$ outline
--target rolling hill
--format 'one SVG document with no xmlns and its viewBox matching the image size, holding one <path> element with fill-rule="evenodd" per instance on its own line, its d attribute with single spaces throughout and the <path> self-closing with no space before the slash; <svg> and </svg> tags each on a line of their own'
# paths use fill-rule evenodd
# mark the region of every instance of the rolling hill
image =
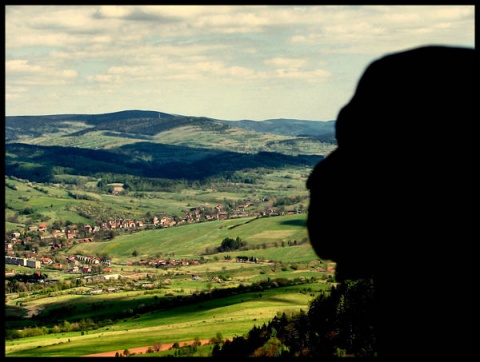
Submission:
<svg viewBox="0 0 480 362">
<path fill-rule="evenodd" d="M 335 142 L 320 142 L 318 137 L 326 137 L 333 126 L 332 122 L 285 120 L 267 120 L 263 128 L 253 127 L 249 121 L 230 122 L 201 117 L 193 117 L 169 114 L 153 111 L 131 110 L 105 114 L 85 115 L 6 116 L 5 145 L 6 151 L 5 164 L 6 174 L 39 182 L 53 182 L 56 174 L 95 176 L 102 173 L 127 174 L 152 178 L 202 180 L 229 172 L 261 167 L 313 166 L 325 155 L 335 148 Z M 305 135 L 292 135 L 292 126 L 300 132 Z"/>
<path fill-rule="evenodd" d="M 311 121 L 291 119 L 271 119 L 263 121 L 252 121 L 248 120 L 232 121 L 218 120 L 205 117 L 195 117 L 163 113 L 155 111 L 129 110 L 103 114 L 73 114 L 34 116 L 5 116 L 5 138 L 7 142 L 14 142 L 27 137 L 38 137 L 44 134 L 65 133 L 71 136 L 77 135 L 82 132 L 92 132 L 100 130 L 108 130 L 120 133 L 150 136 L 169 130 L 186 126 L 192 126 L 199 127 L 205 130 L 216 132 L 225 132 L 229 127 L 238 128 L 263 133 L 268 133 L 286 136 L 300 136 L 311 137 L 330 135 L 334 133 L 334 121 Z M 76 132 L 75 126 L 79 128 Z"/>
<path fill-rule="evenodd" d="M 262 121 L 243 120 L 237 121 L 219 121 L 228 125 L 263 133 L 269 133 L 293 136 L 325 136 L 323 137 L 334 136 L 335 130 L 335 120 L 325 121 L 314 121 L 291 119 L 282 119 L 270 119 Z"/>
<path fill-rule="evenodd" d="M 294 134 L 287 120 L 269 120 L 262 129 L 246 128 L 249 122 L 232 122 L 147 111 L 133 111 L 95 115 L 58 115 L 6 117 L 5 136 L 5 227 L 10 256 L 43 259 L 41 273 L 50 280 L 44 286 L 15 280 L 32 271 L 27 267 L 15 266 L 11 281 L 5 287 L 8 292 L 8 327 L 11 339 L 5 343 L 10 356 L 74 356 L 156 344 L 191 340 L 197 336 L 208 340 L 217 330 L 229 338 L 246 332 L 256 324 L 266 322 L 279 313 L 307 308 L 311 299 L 329 286 L 332 271 L 318 258 L 308 240 L 305 209 L 309 201 L 305 181 L 313 166 L 336 147 L 335 142 L 321 142 L 320 137 L 330 137 L 314 126 L 332 127 L 328 122 L 294 121 L 299 134 Z M 72 255 L 83 260 L 82 256 L 109 257 L 109 268 L 93 268 L 87 278 L 80 278 L 70 265 Z M 142 222 L 143 227 L 110 228 L 112 220 Z M 225 238 L 242 239 L 242 248 L 220 249 Z M 84 330 L 73 330 L 87 320 L 92 323 Z M 77 230 L 74 239 L 67 237 L 67 230 Z M 97 337 L 94 344 L 88 339 L 89 333 Z M 41 329 L 42 335 L 26 336 Z M 18 244 L 17 235 L 27 241 Z M 46 233 L 40 230 L 39 225 L 46 225 Z M 161 258 L 169 262 L 162 267 Z M 121 185 L 119 192 L 112 185 Z M 246 256 L 252 260 L 240 262 Z"/>
</svg>

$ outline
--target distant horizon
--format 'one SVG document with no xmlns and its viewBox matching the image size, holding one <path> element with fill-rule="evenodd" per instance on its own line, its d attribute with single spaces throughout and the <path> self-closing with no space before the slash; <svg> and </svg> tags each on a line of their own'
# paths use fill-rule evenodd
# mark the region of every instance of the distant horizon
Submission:
<svg viewBox="0 0 480 362">
<path fill-rule="evenodd" d="M 173 115 L 179 116 L 199 118 L 206 118 L 214 120 L 227 121 L 235 122 L 240 121 L 248 121 L 259 122 L 277 120 L 283 120 L 320 122 L 325 122 L 336 121 L 336 119 L 317 120 L 281 117 L 277 118 L 272 118 L 256 120 L 243 118 L 241 119 L 230 120 L 215 118 L 210 117 L 201 115 L 199 116 L 187 114 L 174 113 L 170 113 L 156 110 L 142 109 L 126 109 L 119 111 L 108 112 L 94 113 L 63 113 L 41 114 L 34 114 L 12 115 L 5 115 L 5 117 L 41 117 L 71 115 L 73 116 L 78 115 L 96 115 L 113 114 L 117 113 L 133 111 L 148 112 L 154 112 Z"/>
<path fill-rule="evenodd" d="M 176 114 L 180 111 L 186 114 L 224 120 L 264 120 L 281 118 L 307 120 L 333 120 L 354 93 L 358 80 L 369 63 L 387 54 L 427 45 L 475 47 L 475 5 L 198 5 L 132 5 L 128 6 L 98 5 L 5 5 L 5 115 L 99 114 L 114 113 L 128 103 L 132 109 L 162 109 L 165 113 Z"/>
</svg>

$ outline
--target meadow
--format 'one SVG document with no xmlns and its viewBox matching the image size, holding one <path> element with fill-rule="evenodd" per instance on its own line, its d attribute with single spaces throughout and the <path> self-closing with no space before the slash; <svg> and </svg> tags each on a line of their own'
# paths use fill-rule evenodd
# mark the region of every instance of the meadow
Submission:
<svg viewBox="0 0 480 362">
<path fill-rule="evenodd" d="M 185 210 L 195 207 L 213 207 L 218 204 L 230 204 L 241 203 L 247 200 L 255 200 L 257 210 L 265 210 L 273 205 L 276 199 L 297 196 L 300 201 L 289 203 L 288 208 L 306 208 L 308 193 L 305 187 L 305 180 L 310 170 L 305 167 L 290 167 L 284 169 L 250 170 L 243 173 L 245 178 L 256 178 L 257 182 L 253 184 L 237 182 L 213 182 L 206 184 L 193 184 L 188 187 L 179 180 L 178 190 L 166 192 L 158 191 L 133 192 L 116 195 L 98 192 L 97 184 L 100 180 L 94 177 L 61 175 L 57 176 L 66 181 L 75 178 L 75 184 L 57 183 L 38 183 L 12 177 L 5 176 L 5 228 L 6 232 L 24 229 L 26 224 L 59 221 L 68 221 L 74 224 L 84 224 L 115 217 L 145 218 L 149 215 L 170 215 L 181 216 Z"/>
<path fill-rule="evenodd" d="M 279 257 L 286 261 L 303 261 L 310 260 L 316 257 L 311 246 L 287 246 L 288 242 L 298 244 L 302 241 L 306 244 L 308 237 L 305 223 L 306 217 L 305 213 L 292 215 L 266 218 L 243 218 L 211 221 L 198 223 L 193 227 L 186 225 L 161 229 L 143 231 L 118 236 L 113 240 L 103 243 L 90 243 L 76 244 L 68 251 L 73 254 L 92 255 L 112 254 L 119 263 L 123 263 L 132 259 L 132 254 L 135 249 L 139 259 L 174 255 L 176 259 L 197 257 L 205 254 L 208 249 L 213 249 L 220 246 L 224 238 L 239 238 L 247 243 L 248 253 L 255 249 L 255 255 L 264 260 L 280 260 Z M 245 254 L 245 250 L 238 250 L 228 253 L 233 257 Z M 280 253 L 274 249 L 279 248 L 285 249 Z M 224 254 L 216 256 L 222 258 Z M 288 248 L 293 248 L 288 252 Z"/>
<path fill-rule="evenodd" d="M 43 291 L 8 294 L 6 301 L 6 313 L 12 317 L 16 315 L 17 321 L 7 320 L 7 328 L 33 329 L 37 323 L 58 326 L 58 332 L 20 338 L 6 341 L 6 355 L 20 357 L 77 356 L 156 345 L 181 344 L 196 339 L 209 340 L 219 334 L 226 338 L 245 334 L 254 326 L 260 326 L 280 313 L 292 313 L 308 309 L 310 301 L 322 291 L 328 291 L 331 285 L 325 262 L 318 259 L 309 242 L 305 225 L 306 213 L 273 217 L 228 219 L 191 224 L 175 227 L 122 234 L 109 241 L 75 244 L 56 253 L 57 258 L 73 255 L 107 255 L 111 258 L 110 273 L 122 275 L 119 280 L 107 281 L 97 274 L 82 280 L 77 275 L 46 269 L 50 279 L 56 279 L 69 286 L 62 288 L 49 287 L 48 292 Z M 200 264 L 158 268 L 138 263 L 142 260 L 152 260 L 161 257 L 202 260 Z M 225 237 L 240 238 L 246 241 L 245 249 L 207 254 L 206 250 L 214 250 Z M 96 327 L 73 331 L 61 331 L 62 326 L 78 323 L 84 320 L 98 322 Z M 258 262 L 236 262 L 236 256 L 254 256 Z M 107 288 L 115 288 L 115 293 L 106 293 Z M 26 272 L 26 268 L 15 267 L 18 272 Z M 203 355 L 208 354 L 210 350 L 204 346 Z M 155 352 L 162 356 L 170 352 Z M 96 290 L 101 290 L 101 294 L 92 294 Z M 34 318 L 22 318 L 32 314 Z"/>
<path fill-rule="evenodd" d="M 56 356 L 69 357 L 80 356 L 117 350 L 131 349 L 137 347 L 152 346 L 156 344 L 171 345 L 176 342 L 180 344 L 196 339 L 209 340 L 218 335 L 231 339 L 235 336 L 245 334 L 254 326 L 259 326 L 269 321 L 276 315 L 308 310 L 309 303 L 321 290 L 328 290 L 328 283 L 315 282 L 315 283 L 268 289 L 257 292 L 244 293 L 223 298 L 217 298 L 161 311 L 153 311 L 125 318 L 113 324 L 92 331 L 61 332 L 54 334 L 23 338 L 6 342 L 6 357 L 52 357 Z M 70 306 L 98 303 L 105 303 L 111 315 L 123 314 L 125 309 L 148 303 L 154 299 L 154 295 L 128 292 L 109 297 L 99 296 L 70 296 L 51 301 L 57 307 L 63 304 Z M 78 311 L 78 318 L 83 315 Z"/>
<path fill-rule="evenodd" d="M 336 143 L 325 143 L 309 133 L 310 128 L 325 125 L 310 121 L 296 128 L 303 136 L 256 132 L 204 119 L 139 111 L 128 111 L 102 115 L 77 115 L 11 118 L 6 120 L 5 187 L 5 238 L 10 241 L 9 255 L 20 257 L 50 258 L 53 262 L 36 269 L 6 265 L 5 301 L 6 353 L 7 357 L 70 357 L 163 344 L 170 345 L 199 339 L 205 341 L 222 335 L 225 339 L 241 335 L 281 314 L 307 310 L 311 300 L 334 283 L 334 270 L 329 262 L 320 260 L 309 243 L 306 222 L 309 197 L 305 182 L 315 163 L 335 148 Z M 67 259 L 73 255 L 110 258 L 110 264 L 75 273 Z M 98 229 L 88 236 L 84 226 L 98 226 L 111 219 L 143 221 L 144 228 L 121 230 Z M 49 233 L 77 226 L 79 233 L 70 245 L 66 236 L 56 239 L 34 229 L 41 224 L 47 225 Z M 160 227 L 153 225 L 154 217 L 185 221 L 183 225 Z M 228 250 L 219 249 L 225 239 L 242 240 L 242 247 Z M 193 262 L 189 264 L 152 264 L 160 259 Z M 197 356 L 208 356 L 211 346 L 201 346 Z M 202 216 L 194 220 L 185 217 L 195 209 Z M 211 220 L 221 216 L 217 208 L 229 216 L 224 220 Z M 124 185 L 119 194 L 111 185 Z M 165 357 L 169 350 L 153 354 Z M 93 242 L 80 242 L 91 235 Z M 40 275 L 42 283 L 30 280 Z M 334 134 L 331 126 L 326 134 Z M 274 128 L 282 129 L 280 121 Z"/>
</svg>

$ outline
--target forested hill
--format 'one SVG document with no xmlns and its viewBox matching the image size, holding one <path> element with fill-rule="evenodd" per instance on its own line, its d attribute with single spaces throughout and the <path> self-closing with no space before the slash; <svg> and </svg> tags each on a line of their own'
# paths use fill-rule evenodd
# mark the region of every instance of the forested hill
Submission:
<svg viewBox="0 0 480 362">
<path fill-rule="evenodd" d="M 239 121 L 220 121 L 228 125 L 264 133 L 271 133 L 284 135 L 301 136 L 317 136 L 334 135 L 335 120 L 325 121 L 315 121 L 292 119 L 281 119 L 270 119 L 262 121 L 243 120 Z"/>
<path fill-rule="evenodd" d="M 121 132 L 144 135 L 153 135 L 171 129 L 193 124 L 216 131 L 226 128 L 226 126 L 204 117 L 193 117 L 176 115 L 153 111 L 130 110 L 118 112 L 101 114 L 75 114 L 32 116 L 6 116 L 5 136 L 7 141 L 12 141 L 26 135 L 37 137 L 46 133 L 50 134 L 72 129 L 81 129 L 68 135 L 72 136 L 101 130 Z"/>
<path fill-rule="evenodd" d="M 71 114 L 28 116 L 6 116 L 5 123 L 5 138 L 7 142 L 13 142 L 26 137 L 38 137 L 43 135 L 64 132 L 72 136 L 97 131 L 111 131 L 148 136 L 153 136 L 159 133 L 186 126 L 193 126 L 200 127 L 204 130 L 215 132 L 225 132 L 229 127 L 240 128 L 257 132 L 277 134 L 287 136 L 305 136 L 309 137 L 327 136 L 323 142 L 334 141 L 334 121 L 308 121 L 288 119 L 274 119 L 262 121 L 251 121 L 247 120 L 237 121 L 226 121 L 203 117 L 196 117 L 165 113 L 154 111 L 131 110 L 101 114 Z"/>
<path fill-rule="evenodd" d="M 58 175 L 77 175 L 100 177 L 106 173 L 125 176 L 169 180 L 203 180 L 214 177 L 230 177 L 234 172 L 260 168 L 311 167 L 336 147 L 335 141 L 320 141 L 319 128 L 333 128 L 333 122 L 282 120 L 268 120 L 262 130 L 245 129 L 239 126 L 250 123 L 245 121 L 223 121 L 202 117 L 194 117 L 151 111 L 130 110 L 115 113 L 30 116 L 7 116 L 5 128 L 5 176 L 14 176 L 40 182 L 52 182 L 58 179 Z M 296 125 L 297 131 L 306 135 L 293 135 L 289 121 Z"/>
<path fill-rule="evenodd" d="M 66 174 L 88 176 L 111 174 L 139 177 L 152 179 L 187 180 L 202 180 L 212 177 L 223 177 L 242 170 L 260 168 L 277 168 L 293 166 L 299 166 L 312 167 L 321 160 L 323 156 L 307 155 L 292 156 L 273 152 L 262 152 L 251 154 L 221 151 L 207 152 L 201 149 L 187 148 L 145 142 L 134 147 L 128 146 L 111 150 L 95 150 L 75 147 L 43 146 L 14 143 L 8 144 L 5 159 L 5 174 L 39 182 L 53 182 L 57 174 Z M 150 151 L 151 159 L 140 158 L 138 153 L 140 148 Z M 181 155 L 185 153 L 197 153 L 197 159 L 173 156 L 177 153 Z M 168 159 L 164 155 L 171 155 Z"/>
</svg>

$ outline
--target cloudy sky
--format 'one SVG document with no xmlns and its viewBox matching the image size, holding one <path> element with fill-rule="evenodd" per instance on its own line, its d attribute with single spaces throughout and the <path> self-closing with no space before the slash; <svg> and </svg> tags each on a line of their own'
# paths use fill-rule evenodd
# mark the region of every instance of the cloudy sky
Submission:
<svg viewBox="0 0 480 362">
<path fill-rule="evenodd" d="M 287 118 L 311 120 L 334 120 L 340 108 L 351 98 L 359 77 L 369 62 L 387 53 L 427 44 L 456 45 L 474 47 L 475 6 L 471 5 L 423 6 L 244 6 L 240 5 L 224 6 L 64 6 L 5 6 L 5 43 L 6 115 L 36 115 L 72 113 L 93 114 L 133 109 L 150 110 L 193 116 L 203 116 L 225 120 Z"/>
</svg>

